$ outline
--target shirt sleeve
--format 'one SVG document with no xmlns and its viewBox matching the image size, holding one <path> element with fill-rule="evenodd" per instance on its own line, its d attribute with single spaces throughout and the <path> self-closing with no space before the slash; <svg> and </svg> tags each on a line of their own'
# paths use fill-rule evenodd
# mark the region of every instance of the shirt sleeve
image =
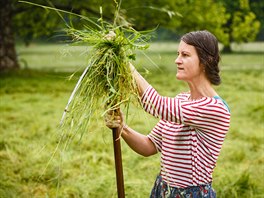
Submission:
<svg viewBox="0 0 264 198">
<path fill-rule="evenodd" d="M 141 99 L 142 105 L 145 111 L 149 113 L 154 116 L 167 121 L 192 126 L 197 128 L 201 128 L 210 130 L 211 128 L 218 127 L 225 131 L 228 131 L 229 125 L 230 113 L 226 109 L 223 104 L 220 104 L 216 99 L 207 97 L 194 101 L 183 100 L 176 97 L 174 98 L 160 96 L 157 92 L 153 87 L 149 86 L 145 91 Z"/>
<path fill-rule="evenodd" d="M 147 136 L 154 144 L 155 145 L 157 150 L 160 152 L 161 152 L 162 148 L 162 129 L 164 125 L 164 121 L 162 120 L 160 120 L 152 130 Z"/>
</svg>

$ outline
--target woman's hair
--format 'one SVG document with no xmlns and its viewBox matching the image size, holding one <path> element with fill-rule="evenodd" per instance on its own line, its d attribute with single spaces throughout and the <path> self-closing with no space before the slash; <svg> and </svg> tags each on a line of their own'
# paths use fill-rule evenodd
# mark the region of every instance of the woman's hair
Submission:
<svg viewBox="0 0 264 198">
<path fill-rule="evenodd" d="M 204 67 L 205 74 L 208 80 L 214 85 L 218 85 L 221 83 L 221 79 L 219 73 L 220 72 L 218 64 L 220 60 L 220 58 L 218 44 L 217 38 L 211 33 L 208 31 L 204 30 L 202 31 L 198 31 L 186 33 L 186 34 L 182 36 L 181 40 L 190 45 L 194 46 L 198 55 L 200 62 Z"/>
</svg>

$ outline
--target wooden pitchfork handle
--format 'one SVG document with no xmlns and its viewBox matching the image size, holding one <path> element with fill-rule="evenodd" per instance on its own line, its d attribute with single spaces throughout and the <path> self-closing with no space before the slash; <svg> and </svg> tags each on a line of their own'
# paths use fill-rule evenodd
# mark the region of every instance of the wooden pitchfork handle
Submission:
<svg viewBox="0 0 264 198">
<path fill-rule="evenodd" d="M 117 190 L 118 194 L 118 198 L 125 198 L 124 184 L 123 173 L 122 161 L 121 146 L 120 140 L 121 140 L 120 136 L 120 132 L 121 132 L 119 128 L 113 128 L 112 130 L 113 138 L 113 142 L 114 152 L 115 162 L 116 178 Z"/>
</svg>

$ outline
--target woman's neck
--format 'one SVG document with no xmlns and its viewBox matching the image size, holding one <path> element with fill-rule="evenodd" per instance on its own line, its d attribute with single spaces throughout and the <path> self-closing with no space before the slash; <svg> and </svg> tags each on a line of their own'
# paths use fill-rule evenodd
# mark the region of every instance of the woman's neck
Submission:
<svg viewBox="0 0 264 198">
<path fill-rule="evenodd" d="M 188 83 L 190 90 L 190 100 L 195 100 L 199 99 L 203 97 L 213 97 L 217 95 L 216 91 L 214 89 L 211 84 L 208 80 L 202 80 L 204 81 L 196 82 L 197 83 L 188 82 Z"/>
</svg>

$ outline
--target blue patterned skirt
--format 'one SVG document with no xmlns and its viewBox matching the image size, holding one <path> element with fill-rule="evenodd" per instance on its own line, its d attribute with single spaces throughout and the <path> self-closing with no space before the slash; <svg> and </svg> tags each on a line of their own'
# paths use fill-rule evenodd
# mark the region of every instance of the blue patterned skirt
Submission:
<svg viewBox="0 0 264 198">
<path fill-rule="evenodd" d="M 155 182 L 154 186 L 151 193 L 150 198 L 216 198 L 216 194 L 214 190 L 211 185 L 212 184 L 208 184 L 199 186 L 195 186 L 184 188 L 180 188 L 170 187 L 167 183 L 163 181 L 161 176 L 159 175 L 158 175 Z"/>
</svg>

